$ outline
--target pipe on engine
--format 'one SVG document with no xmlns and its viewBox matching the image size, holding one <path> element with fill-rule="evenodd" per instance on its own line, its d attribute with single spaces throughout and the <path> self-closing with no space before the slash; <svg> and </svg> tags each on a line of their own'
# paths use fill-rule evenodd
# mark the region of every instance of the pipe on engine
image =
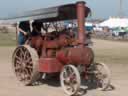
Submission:
<svg viewBox="0 0 128 96">
<path fill-rule="evenodd" d="M 85 32 L 85 26 L 84 28 L 85 24 L 85 11 L 86 11 L 85 7 L 86 9 L 85 5 L 86 3 L 82 1 L 81 2 L 77 2 L 76 6 L 77 8 L 77 16 L 78 30 L 78 41 L 81 47 L 84 47 L 84 43 L 86 39 L 86 38 L 85 35 L 86 37 Z"/>
</svg>

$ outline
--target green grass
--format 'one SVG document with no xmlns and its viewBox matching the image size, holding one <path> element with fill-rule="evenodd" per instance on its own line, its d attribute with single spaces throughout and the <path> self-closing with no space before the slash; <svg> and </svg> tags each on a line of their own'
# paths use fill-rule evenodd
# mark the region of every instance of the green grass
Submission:
<svg viewBox="0 0 128 96">
<path fill-rule="evenodd" d="M 10 33 L 12 32 L 6 33 L 1 33 L 0 31 L 0 46 L 12 46 L 16 45 L 16 34 L 14 32 Z"/>
</svg>

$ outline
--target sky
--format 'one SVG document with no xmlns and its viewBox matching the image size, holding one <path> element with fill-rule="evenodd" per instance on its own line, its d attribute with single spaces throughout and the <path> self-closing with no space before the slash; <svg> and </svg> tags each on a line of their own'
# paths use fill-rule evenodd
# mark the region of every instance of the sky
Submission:
<svg viewBox="0 0 128 96">
<path fill-rule="evenodd" d="M 81 1 L 81 0 L 0 0 L 0 17 L 4 17 L 11 16 L 14 14 L 19 13 L 23 13 L 21 12 L 32 10 L 41 8 L 45 8 L 59 5 L 64 4 L 71 3 L 75 3 L 77 1 Z M 118 16 L 119 12 L 118 9 L 119 11 L 119 0 L 82 0 L 84 1 L 86 1 L 88 7 L 89 6 L 91 8 L 92 12 L 92 16 L 89 18 L 95 18 L 93 19 L 97 18 L 99 19 L 102 18 L 102 19 L 109 18 L 111 16 Z M 123 11 L 123 15 L 127 17 L 128 17 L 128 0 L 122 0 L 123 2 L 123 9 L 122 7 Z"/>
</svg>

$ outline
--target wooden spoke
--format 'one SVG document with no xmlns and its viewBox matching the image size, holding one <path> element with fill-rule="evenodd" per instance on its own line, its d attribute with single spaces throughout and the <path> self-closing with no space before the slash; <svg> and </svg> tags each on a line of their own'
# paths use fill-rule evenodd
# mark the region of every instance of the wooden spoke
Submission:
<svg viewBox="0 0 128 96">
<path fill-rule="evenodd" d="M 31 65 L 27 65 L 26 68 L 31 69 L 33 69 L 33 66 Z"/>
<path fill-rule="evenodd" d="M 16 64 L 19 65 L 23 64 L 22 63 L 21 61 L 17 60 L 16 59 Z"/>
<path fill-rule="evenodd" d="M 24 60 L 28 59 L 26 58 L 27 56 L 27 51 L 25 51 L 24 54 Z"/>
<path fill-rule="evenodd" d="M 65 68 L 64 71 L 64 75 L 63 73 L 64 79 L 67 78 L 68 78 L 68 74 Z"/>
<path fill-rule="evenodd" d="M 34 61 L 36 60 L 37 61 L 38 56 L 35 50 L 29 46 L 25 45 L 26 46 L 20 46 L 17 48 L 16 49 L 14 52 L 13 57 L 13 63 L 14 71 L 16 75 L 16 76 L 19 80 L 20 81 L 24 84 L 27 85 L 31 84 L 39 78 L 35 78 L 36 75 L 39 75 L 39 72 L 35 71 L 37 70 L 36 67 L 33 67 L 38 63 Z"/>
<path fill-rule="evenodd" d="M 19 50 L 21 55 L 22 54 L 24 57 L 24 52 L 23 48 L 20 48 Z"/>
<path fill-rule="evenodd" d="M 19 71 L 17 70 L 21 69 L 21 66 L 15 66 L 15 71 Z"/>
<path fill-rule="evenodd" d="M 31 59 L 32 58 L 26 58 L 28 59 L 24 60 L 24 62 L 31 64 L 33 63 Z"/>
<path fill-rule="evenodd" d="M 18 56 L 16 54 L 15 59 L 21 61 L 22 59 Z"/>
<path fill-rule="evenodd" d="M 60 75 L 60 77 L 61 85 L 65 93 L 67 93 L 69 95 L 75 95 L 78 91 L 79 90 L 81 81 L 80 80 L 80 75 L 76 67 L 72 65 L 66 65 L 62 71 Z"/>
<path fill-rule="evenodd" d="M 95 64 L 97 73 L 96 74 L 97 82 L 98 84 L 96 85 L 100 85 L 97 87 L 100 87 L 101 90 L 103 90 L 107 89 L 110 84 L 110 71 L 108 67 L 103 63 L 97 63 Z"/>
<path fill-rule="evenodd" d="M 26 80 L 30 80 L 29 79 L 27 79 L 31 77 L 31 73 L 26 69 L 23 71 L 25 72 L 25 76 Z"/>
</svg>

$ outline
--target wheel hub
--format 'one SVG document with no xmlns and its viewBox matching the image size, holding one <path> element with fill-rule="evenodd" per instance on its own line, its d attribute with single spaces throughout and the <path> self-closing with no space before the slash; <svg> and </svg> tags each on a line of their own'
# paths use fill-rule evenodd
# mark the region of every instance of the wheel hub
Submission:
<svg viewBox="0 0 128 96">
<path fill-rule="evenodd" d="M 24 61 L 22 64 L 23 69 L 27 68 L 26 67 L 26 63 Z"/>
<path fill-rule="evenodd" d="M 64 69 L 61 73 L 60 75 L 61 85 L 65 92 L 66 93 L 69 95 L 73 95 L 77 93 L 80 87 L 80 83 L 81 83 L 80 79 L 80 75 L 79 72 L 75 66 L 71 65 L 66 65 L 64 68 Z"/>
</svg>

